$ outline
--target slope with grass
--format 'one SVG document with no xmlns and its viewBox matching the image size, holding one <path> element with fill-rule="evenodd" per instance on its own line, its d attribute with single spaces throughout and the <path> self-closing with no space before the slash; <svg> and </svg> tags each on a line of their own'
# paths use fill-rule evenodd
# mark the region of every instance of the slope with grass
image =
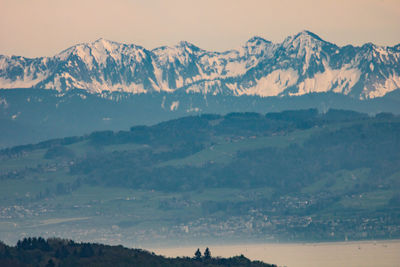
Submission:
<svg viewBox="0 0 400 267">
<path fill-rule="evenodd" d="M 295 241 L 329 241 L 350 239 L 394 238 L 400 236 L 400 117 L 384 112 L 373 116 L 350 111 L 331 110 L 323 114 L 314 109 L 265 114 L 249 113 L 231 113 L 227 115 L 207 115 L 187 117 L 150 126 L 136 126 L 127 131 L 103 131 L 84 136 L 50 140 L 45 142 L 2 150 L 0 154 L 0 230 L 3 241 L 12 242 L 27 235 L 61 236 L 82 241 L 89 240 L 125 245 L 173 243 L 216 240 Z"/>
</svg>

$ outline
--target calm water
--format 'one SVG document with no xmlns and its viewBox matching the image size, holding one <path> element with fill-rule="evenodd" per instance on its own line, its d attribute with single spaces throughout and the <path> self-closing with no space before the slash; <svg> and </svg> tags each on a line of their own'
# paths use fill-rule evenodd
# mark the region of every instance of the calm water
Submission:
<svg viewBox="0 0 400 267">
<path fill-rule="evenodd" d="M 400 240 L 392 240 L 388 241 L 343 242 L 331 243 L 292 244 L 257 244 L 235 245 L 209 246 L 213 256 L 222 256 L 227 257 L 242 254 L 251 259 L 256 260 L 261 260 L 265 262 L 277 264 L 278 266 L 299 267 L 305 267 L 322 266 L 326 267 L 335 266 L 353 266 L 368 267 L 366 266 L 381 267 L 400 267 Z M 198 247 L 180 247 L 176 248 L 168 248 L 152 249 L 155 253 L 171 257 L 182 256 L 192 256 Z M 199 248 L 204 252 L 204 247 Z"/>
</svg>

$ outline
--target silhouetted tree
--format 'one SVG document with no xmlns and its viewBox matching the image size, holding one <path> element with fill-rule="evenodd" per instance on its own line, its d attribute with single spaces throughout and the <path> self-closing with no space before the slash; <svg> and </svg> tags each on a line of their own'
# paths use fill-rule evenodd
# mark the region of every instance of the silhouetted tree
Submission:
<svg viewBox="0 0 400 267">
<path fill-rule="evenodd" d="M 104 254 L 103 249 L 100 247 L 98 251 L 98 256 L 103 256 Z"/>
<path fill-rule="evenodd" d="M 204 255 L 204 259 L 211 259 L 211 253 L 208 247 L 205 249 Z"/>
<path fill-rule="evenodd" d="M 84 244 L 83 243 L 82 248 L 79 255 L 81 257 L 90 257 L 94 256 L 94 251 L 91 244 Z"/>
<path fill-rule="evenodd" d="M 200 248 L 198 248 L 195 253 L 194 255 L 196 256 L 194 257 L 196 260 L 200 260 L 202 255 L 199 249 Z"/>
<path fill-rule="evenodd" d="M 17 248 L 19 249 L 28 250 L 37 249 L 41 250 L 46 251 L 50 250 L 50 247 L 46 240 L 40 237 L 39 238 L 33 237 L 35 238 L 28 237 L 30 238 L 24 238 L 21 242 L 20 239 L 17 243 Z"/>
<path fill-rule="evenodd" d="M 61 247 L 62 248 L 58 248 L 55 254 L 55 257 L 58 258 L 62 259 L 68 257 L 69 253 L 69 252 L 63 244 Z"/>
<path fill-rule="evenodd" d="M 55 265 L 52 259 L 49 259 L 48 264 L 47 262 L 46 267 L 55 267 Z"/>
</svg>

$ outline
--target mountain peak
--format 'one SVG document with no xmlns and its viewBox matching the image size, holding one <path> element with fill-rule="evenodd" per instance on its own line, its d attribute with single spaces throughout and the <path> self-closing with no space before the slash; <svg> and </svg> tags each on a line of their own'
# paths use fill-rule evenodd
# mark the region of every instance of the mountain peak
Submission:
<svg viewBox="0 0 400 267">
<path fill-rule="evenodd" d="M 106 44 L 115 43 L 117 42 L 111 41 L 106 39 L 101 37 L 101 38 L 98 39 L 93 42 L 92 44 Z"/>
<path fill-rule="evenodd" d="M 105 49 L 106 50 L 111 50 L 116 47 L 118 47 L 122 44 L 120 43 L 108 40 L 103 38 L 100 38 L 91 43 L 87 44 L 89 46 L 93 46 L 97 48 L 101 47 Z"/>
<path fill-rule="evenodd" d="M 199 51 L 203 49 L 201 49 L 195 45 L 187 41 L 181 41 L 176 44 L 177 45 L 171 46 L 161 46 L 153 49 L 152 52 L 156 53 L 160 53 L 162 51 L 187 51 L 190 53 Z"/>
<path fill-rule="evenodd" d="M 246 53 L 253 55 L 259 55 L 263 54 L 268 53 L 270 49 L 268 49 L 272 44 L 272 42 L 268 41 L 263 38 L 258 36 L 254 36 L 248 40 L 242 48 L 245 49 L 240 51 L 244 51 Z"/>
<path fill-rule="evenodd" d="M 285 44 L 292 43 L 317 43 L 326 42 L 319 37 L 319 36 L 307 30 L 304 30 L 294 35 L 290 36 L 285 39 L 283 43 Z"/>
<path fill-rule="evenodd" d="M 287 37 L 282 44 L 284 48 L 291 49 L 300 50 L 304 50 L 306 47 L 312 49 L 319 49 L 324 45 L 328 44 L 329 45 L 335 46 L 335 45 L 325 41 L 322 39 L 317 35 L 307 30 L 304 30 L 294 35 Z"/>
<path fill-rule="evenodd" d="M 375 49 L 377 46 L 371 42 L 369 42 L 362 45 L 363 48 L 371 49 Z"/>
<path fill-rule="evenodd" d="M 105 39 L 106 38 L 101 37 L 94 41 L 94 43 L 95 43 L 109 41 Z"/>
<path fill-rule="evenodd" d="M 198 51 L 201 49 L 195 45 L 194 44 L 187 41 L 180 41 L 175 47 L 193 51 Z"/>
<path fill-rule="evenodd" d="M 315 39 L 321 41 L 325 41 L 323 40 L 316 34 L 312 32 L 307 30 L 304 30 L 300 32 L 295 35 L 296 38 L 310 38 Z"/>
<path fill-rule="evenodd" d="M 72 53 L 77 52 L 91 48 L 106 50 L 110 51 L 113 50 L 113 46 L 118 45 L 119 45 L 119 43 L 107 40 L 103 38 L 99 38 L 93 42 L 83 43 L 77 44 L 66 49 L 58 54 L 57 57 L 62 58 L 64 58 L 68 56 Z"/>
<path fill-rule="evenodd" d="M 253 36 L 253 37 L 249 39 L 246 43 L 246 45 L 251 44 L 269 43 L 271 43 L 271 42 L 261 37 L 257 36 Z"/>
<path fill-rule="evenodd" d="M 187 41 L 181 40 L 183 41 L 178 42 L 177 46 L 193 46 L 195 45 Z"/>
</svg>

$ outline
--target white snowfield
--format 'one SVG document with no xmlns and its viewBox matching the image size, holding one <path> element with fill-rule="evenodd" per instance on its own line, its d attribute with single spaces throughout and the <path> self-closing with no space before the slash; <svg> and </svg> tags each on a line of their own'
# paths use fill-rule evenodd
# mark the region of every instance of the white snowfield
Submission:
<svg viewBox="0 0 400 267">
<path fill-rule="evenodd" d="M 120 91 L 138 94 L 152 92 L 173 92 L 180 91 L 188 93 L 242 95 L 254 95 L 263 97 L 291 95 L 300 95 L 323 92 L 332 92 L 350 95 L 362 99 L 381 97 L 390 92 L 400 88 L 400 45 L 391 47 L 377 46 L 369 43 L 359 47 L 348 46 L 340 47 L 325 41 L 311 32 L 305 31 L 286 38 L 282 43 L 273 43 L 258 37 L 253 37 L 238 49 L 224 52 L 215 52 L 203 50 L 188 42 L 182 42 L 172 47 L 161 47 L 151 50 L 132 44 L 124 44 L 101 39 L 88 43 L 75 45 L 52 57 L 37 58 L 33 59 L 15 56 L 0 56 L 0 89 L 33 88 L 54 89 L 61 92 L 73 89 L 83 89 L 93 93 L 100 93 L 104 91 Z"/>
</svg>

